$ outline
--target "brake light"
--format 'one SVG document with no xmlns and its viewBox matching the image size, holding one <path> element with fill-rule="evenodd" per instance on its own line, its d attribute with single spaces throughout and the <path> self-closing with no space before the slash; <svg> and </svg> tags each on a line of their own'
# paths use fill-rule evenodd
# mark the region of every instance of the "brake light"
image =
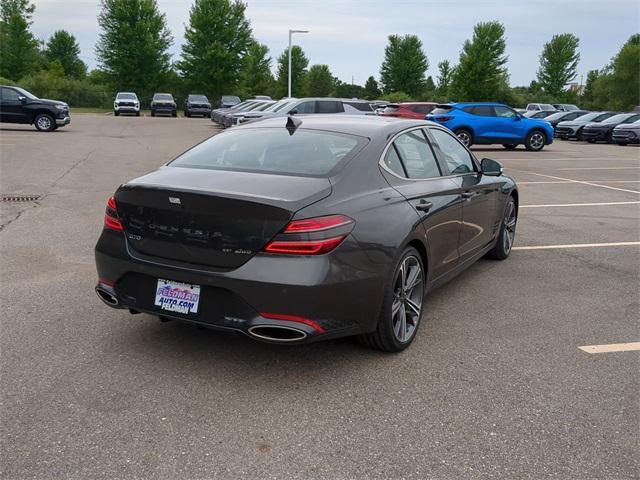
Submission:
<svg viewBox="0 0 640 480">
<path fill-rule="evenodd" d="M 433 119 L 439 122 L 445 122 L 450 120 L 454 118 L 451 116 L 437 116 Z"/>
<path fill-rule="evenodd" d="M 276 320 L 281 320 L 302 323 L 306 325 L 310 326 L 315 329 L 319 333 L 324 333 L 325 330 L 318 324 L 312 320 L 302 317 L 294 315 L 290 315 L 271 313 L 267 313 L 261 312 L 260 315 L 264 318 Z"/>
<path fill-rule="evenodd" d="M 119 231 L 123 231 L 123 227 L 121 223 L 118 218 L 116 202 L 113 196 L 108 199 L 105 213 L 104 222 L 104 227 L 113 230 Z"/>
<path fill-rule="evenodd" d="M 321 231 L 353 223 L 352 219 L 343 215 L 332 215 L 328 216 L 299 220 L 295 220 L 289 223 L 283 233 L 297 233 Z"/>
<path fill-rule="evenodd" d="M 343 215 L 331 215 L 291 221 L 277 237 L 265 246 L 264 251 L 269 253 L 301 255 L 318 255 L 327 253 L 333 250 L 345 239 L 355 223 L 353 219 Z"/>
<path fill-rule="evenodd" d="M 271 242 L 265 247 L 265 251 L 271 253 L 309 255 L 315 255 L 327 253 L 336 248 L 346 237 L 344 234 L 343 236 L 335 237 L 323 240 L 305 241 L 275 241 Z"/>
</svg>

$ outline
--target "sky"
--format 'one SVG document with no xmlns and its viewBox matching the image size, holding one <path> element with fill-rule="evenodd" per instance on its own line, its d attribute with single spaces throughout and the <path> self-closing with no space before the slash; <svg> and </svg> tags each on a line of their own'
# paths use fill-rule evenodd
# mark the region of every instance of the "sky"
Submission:
<svg viewBox="0 0 640 480">
<path fill-rule="evenodd" d="M 371 74 L 378 79 L 388 36 L 392 34 L 416 34 L 421 40 L 430 65 L 427 74 L 436 79 L 438 62 L 447 59 L 456 64 L 465 39 L 471 38 L 474 25 L 478 22 L 496 20 L 502 22 L 506 27 L 508 66 L 512 86 L 527 85 L 535 78 L 542 46 L 557 33 L 574 33 L 580 40 L 581 59 L 578 70 L 578 82 L 589 70 L 603 68 L 632 34 L 640 32 L 640 2 L 635 0 L 246 0 L 247 12 L 256 39 L 268 46 L 274 61 L 288 45 L 288 29 L 310 30 L 308 34 L 294 35 L 295 42 L 301 46 L 312 64 L 328 64 L 334 75 L 343 81 L 363 84 Z M 37 38 L 45 40 L 56 30 L 64 29 L 76 36 L 81 48 L 81 57 L 90 68 L 96 67 L 94 48 L 99 32 L 96 18 L 100 9 L 99 0 L 32 0 L 36 7 L 32 29 Z M 171 51 L 174 60 L 178 59 L 192 0 L 157 0 L 160 9 L 166 16 L 174 41 Z"/>
</svg>

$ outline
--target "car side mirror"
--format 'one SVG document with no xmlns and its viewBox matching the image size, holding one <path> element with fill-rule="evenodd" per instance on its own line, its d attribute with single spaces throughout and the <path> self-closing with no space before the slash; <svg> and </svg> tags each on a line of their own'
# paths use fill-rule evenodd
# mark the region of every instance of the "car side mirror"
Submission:
<svg viewBox="0 0 640 480">
<path fill-rule="evenodd" d="M 289 115 L 295 115 L 299 112 L 295 109 L 291 109 L 293 110 L 289 111 Z"/>
<path fill-rule="evenodd" d="M 23 96 L 19 96 L 18 99 L 21 104 L 25 104 L 27 102 L 27 98 Z"/>
<path fill-rule="evenodd" d="M 519 121 L 524 117 L 521 114 L 517 113 L 514 119 L 515 121 Z"/>
<path fill-rule="evenodd" d="M 481 161 L 481 170 L 482 174 L 489 176 L 501 176 L 504 171 L 503 165 L 499 162 L 495 160 L 487 158 L 483 158 Z"/>
</svg>

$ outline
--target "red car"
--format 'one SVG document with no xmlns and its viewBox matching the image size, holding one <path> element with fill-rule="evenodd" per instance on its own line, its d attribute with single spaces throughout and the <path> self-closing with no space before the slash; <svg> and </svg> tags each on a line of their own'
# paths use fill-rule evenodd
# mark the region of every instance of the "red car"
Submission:
<svg viewBox="0 0 640 480">
<path fill-rule="evenodd" d="M 424 120 L 426 114 L 430 113 L 435 107 L 437 103 L 429 102 L 406 102 L 398 104 L 389 104 L 381 115 L 386 116 Z"/>
</svg>

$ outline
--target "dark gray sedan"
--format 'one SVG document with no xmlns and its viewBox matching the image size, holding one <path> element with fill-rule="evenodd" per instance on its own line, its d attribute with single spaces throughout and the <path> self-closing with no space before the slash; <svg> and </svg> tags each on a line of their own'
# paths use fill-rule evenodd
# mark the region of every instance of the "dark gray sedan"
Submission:
<svg viewBox="0 0 640 480">
<path fill-rule="evenodd" d="M 370 116 L 319 115 L 268 119 L 239 126 L 204 141 L 157 170 L 122 185 L 107 202 L 104 227 L 95 249 L 98 277 L 97 294 L 108 306 L 245 334 L 252 338 L 273 343 L 295 343 L 355 335 L 373 348 L 397 353 L 412 343 L 424 315 L 423 296 L 485 256 L 501 260 L 508 257 L 514 240 L 519 198 L 515 183 L 496 160 L 478 159 L 447 129 L 431 122 Z"/>
</svg>

